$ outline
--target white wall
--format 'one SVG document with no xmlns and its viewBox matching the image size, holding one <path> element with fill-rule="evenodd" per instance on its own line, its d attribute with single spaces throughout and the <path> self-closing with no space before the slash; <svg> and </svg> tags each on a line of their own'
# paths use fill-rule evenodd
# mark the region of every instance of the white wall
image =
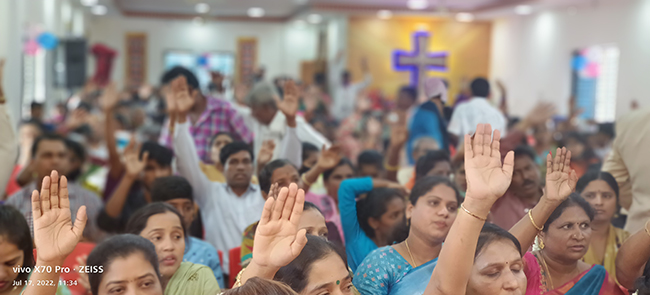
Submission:
<svg viewBox="0 0 650 295">
<path fill-rule="evenodd" d="M 580 7 L 575 15 L 570 14 L 566 9 L 543 12 L 526 17 L 516 16 L 495 20 L 492 35 L 491 78 L 504 80 L 509 92 L 510 111 L 517 115 L 523 115 L 534 106 L 534 102 L 540 99 L 555 102 L 564 115 L 568 110 L 568 100 L 571 84 L 571 51 L 591 45 L 615 43 L 621 51 L 618 85 L 617 118 L 629 111 L 631 101 L 636 98 L 642 106 L 650 106 L 650 0 L 628 0 L 605 4 L 594 7 Z"/>
<path fill-rule="evenodd" d="M 256 37 L 258 41 L 258 62 L 266 67 L 267 78 L 271 78 L 277 75 L 286 74 L 295 77 L 299 76 L 300 70 L 300 62 L 306 60 L 312 60 L 316 57 L 317 39 L 317 30 L 312 27 L 298 27 L 292 24 L 278 23 L 212 22 L 202 25 L 195 25 L 191 20 L 168 20 L 145 18 L 131 18 L 119 16 L 101 16 L 91 18 L 88 29 L 90 44 L 101 42 L 117 50 L 119 54 L 115 62 L 113 72 L 113 79 L 120 84 L 124 82 L 125 66 L 124 61 L 125 37 L 127 32 L 145 32 L 148 36 L 148 66 L 147 76 L 150 83 L 157 85 L 164 69 L 163 60 L 164 51 L 170 49 L 183 49 L 197 51 L 225 51 L 236 52 L 237 39 L 241 37 Z"/>
</svg>

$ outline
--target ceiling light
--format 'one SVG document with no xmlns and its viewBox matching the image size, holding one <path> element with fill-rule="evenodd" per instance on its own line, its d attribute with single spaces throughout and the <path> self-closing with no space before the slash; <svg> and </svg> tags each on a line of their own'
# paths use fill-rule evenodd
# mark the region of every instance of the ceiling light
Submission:
<svg viewBox="0 0 650 295">
<path fill-rule="evenodd" d="M 407 5 L 408 8 L 414 10 L 421 10 L 426 9 L 429 5 L 428 1 L 426 0 L 408 0 Z"/>
<path fill-rule="evenodd" d="M 459 22 L 472 22 L 474 19 L 474 15 L 470 13 L 465 13 L 461 12 L 461 13 L 456 14 L 456 20 Z"/>
<path fill-rule="evenodd" d="M 204 14 L 209 12 L 210 10 L 210 6 L 206 3 L 199 3 L 195 5 L 195 10 L 197 13 Z"/>
<path fill-rule="evenodd" d="M 384 20 L 389 19 L 392 17 L 392 12 L 389 10 L 379 10 L 377 13 L 377 17 Z"/>
<path fill-rule="evenodd" d="M 82 0 L 80 1 L 82 5 L 87 6 L 93 6 L 97 4 L 98 2 L 98 0 Z"/>
<path fill-rule="evenodd" d="M 308 22 L 312 23 L 313 24 L 317 24 L 321 22 L 322 20 L 322 16 L 318 14 L 310 14 L 307 18 Z"/>
<path fill-rule="evenodd" d="M 257 7 L 253 7 L 249 9 L 247 13 L 249 17 L 258 18 L 263 17 L 265 13 L 264 9 Z"/>
<path fill-rule="evenodd" d="M 91 10 L 92 14 L 97 15 L 105 15 L 107 12 L 107 7 L 102 5 L 96 5 L 91 8 Z"/>
<path fill-rule="evenodd" d="M 533 8 L 531 6 L 527 5 L 520 5 L 515 8 L 515 13 L 521 15 L 528 15 L 532 13 L 533 12 Z"/>
</svg>

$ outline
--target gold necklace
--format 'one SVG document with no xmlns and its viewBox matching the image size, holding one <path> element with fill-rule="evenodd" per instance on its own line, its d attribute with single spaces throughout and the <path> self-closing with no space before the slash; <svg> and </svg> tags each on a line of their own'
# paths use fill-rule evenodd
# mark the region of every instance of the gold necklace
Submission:
<svg viewBox="0 0 650 295">
<path fill-rule="evenodd" d="M 407 240 L 405 240 L 405 244 L 407 248 L 407 250 L 413 263 L 413 268 L 417 268 L 417 263 L 416 263 L 412 254 Z"/>
<path fill-rule="evenodd" d="M 554 286 L 552 279 L 551 274 L 549 270 L 548 266 L 545 260 L 544 256 L 541 251 L 539 252 L 541 259 L 542 257 L 542 262 L 544 265 L 545 271 L 546 269 L 547 276 L 550 282 L 551 288 L 550 290 L 554 290 L 555 289 Z"/>
</svg>

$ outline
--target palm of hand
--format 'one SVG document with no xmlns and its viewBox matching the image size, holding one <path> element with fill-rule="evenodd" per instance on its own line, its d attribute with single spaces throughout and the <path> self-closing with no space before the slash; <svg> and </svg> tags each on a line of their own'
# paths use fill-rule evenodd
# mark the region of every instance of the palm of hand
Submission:
<svg viewBox="0 0 650 295">
<path fill-rule="evenodd" d="M 76 235 L 71 229 L 72 225 L 71 215 L 68 209 L 53 209 L 48 212 L 44 212 L 42 216 L 34 219 L 34 236 L 39 238 L 35 240 L 35 244 L 38 251 L 39 260 L 48 261 L 52 261 L 73 251 L 77 243 L 81 237 Z"/>
<path fill-rule="evenodd" d="M 502 196 L 509 187 L 511 179 L 502 169 L 500 160 L 494 157 L 483 155 L 478 155 L 470 160 L 465 162 L 466 174 L 468 189 L 469 190 L 486 193 L 481 195 L 485 195 L 494 198 L 498 198 Z"/>
<path fill-rule="evenodd" d="M 546 186 L 547 190 L 546 192 L 549 198 L 550 199 L 555 200 L 564 199 L 560 196 L 568 196 L 573 190 L 570 184 L 569 174 L 559 171 L 555 171 L 546 175 Z"/>
<path fill-rule="evenodd" d="M 189 93 L 190 92 L 185 91 L 178 93 L 176 96 L 176 103 L 178 110 L 182 112 L 186 112 L 190 110 L 193 104 L 194 103 L 192 98 Z"/>
<path fill-rule="evenodd" d="M 255 235 L 255 239 L 256 247 L 253 248 L 253 256 L 258 264 L 264 266 L 281 268 L 291 262 L 299 253 L 293 253 L 291 250 L 291 245 L 295 239 L 297 232 L 297 227 L 287 220 L 275 220 L 263 225 L 259 226 Z"/>
<path fill-rule="evenodd" d="M 340 161 L 340 155 L 336 152 L 326 151 L 321 154 L 321 156 L 318 160 L 318 165 L 326 169 L 330 169 L 337 165 Z"/>
<path fill-rule="evenodd" d="M 571 152 L 564 148 L 557 148 L 556 155 L 553 159 L 550 154 L 547 157 L 547 171 L 546 180 L 545 195 L 549 200 L 561 202 L 567 198 L 575 189 L 577 182 L 577 174 L 570 169 L 570 164 Z"/>
</svg>

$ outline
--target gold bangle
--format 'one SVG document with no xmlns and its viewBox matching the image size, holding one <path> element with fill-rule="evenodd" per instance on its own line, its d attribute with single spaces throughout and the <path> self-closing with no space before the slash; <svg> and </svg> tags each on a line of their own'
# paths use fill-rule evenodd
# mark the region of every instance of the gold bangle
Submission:
<svg viewBox="0 0 650 295">
<path fill-rule="evenodd" d="M 482 221 L 486 221 L 488 219 L 479 216 L 471 212 L 466 208 L 465 208 L 464 204 L 461 204 L 461 209 L 462 209 L 468 214 L 473 217 L 478 219 Z"/>
<path fill-rule="evenodd" d="M 392 166 L 386 161 L 384 164 L 385 171 L 386 170 L 390 172 L 394 172 L 399 171 L 400 167 L 398 166 L 400 165 Z"/>
<path fill-rule="evenodd" d="M 310 183 L 310 182 L 306 180 L 306 174 L 302 174 L 301 180 L 302 179 L 304 185 L 309 186 L 310 186 L 314 183 Z"/>
<path fill-rule="evenodd" d="M 533 218 L 532 213 L 532 209 L 530 210 L 528 210 L 528 215 L 531 222 L 534 227 L 539 231 L 543 231 L 544 227 L 544 225 L 540 226 L 542 227 L 537 226 L 537 225 Z"/>
</svg>

